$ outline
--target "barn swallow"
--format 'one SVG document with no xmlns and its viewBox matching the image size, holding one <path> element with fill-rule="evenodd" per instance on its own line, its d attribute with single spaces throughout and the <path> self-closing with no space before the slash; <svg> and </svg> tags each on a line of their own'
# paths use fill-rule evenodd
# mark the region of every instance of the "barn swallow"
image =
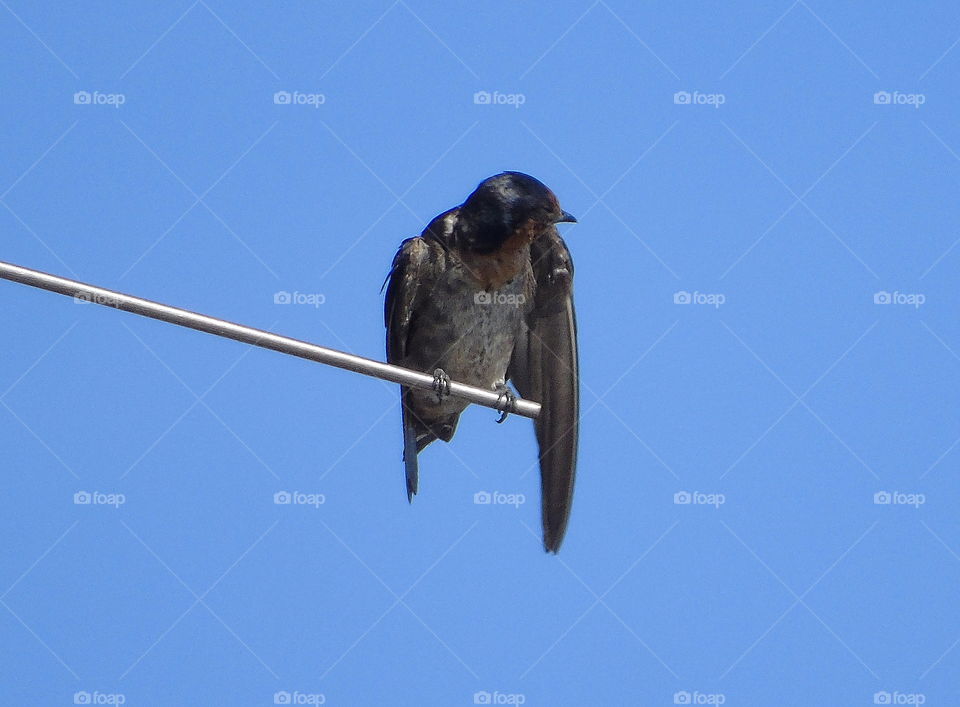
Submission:
<svg viewBox="0 0 960 707">
<path fill-rule="evenodd" d="M 543 541 L 546 552 L 557 552 L 565 534 L 572 501 L 579 434 L 579 381 L 576 324 L 572 293 L 573 263 L 568 249 L 555 224 L 577 220 L 561 208 L 554 193 L 534 177 L 518 172 L 504 172 L 482 181 L 463 204 L 436 216 L 419 236 L 402 241 L 386 283 L 385 317 L 388 362 L 434 375 L 434 391 L 401 387 L 403 441 L 408 501 L 418 492 L 418 453 L 436 439 L 450 442 L 467 402 L 446 395 L 450 379 L 499 392 L 503 400 L 501 422 L 516 397 L 507 385 L 509 380 L 523 397 L 540 402 L 542 411 L 534 422 L 541 474 Z"/>
</svg>

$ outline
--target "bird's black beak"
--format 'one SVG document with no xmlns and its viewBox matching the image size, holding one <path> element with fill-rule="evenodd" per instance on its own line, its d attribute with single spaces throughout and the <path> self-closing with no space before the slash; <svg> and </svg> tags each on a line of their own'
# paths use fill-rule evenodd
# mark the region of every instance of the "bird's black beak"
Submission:
<svg viewBox="0 0 960 707">
<path fill-rule="evenodd" d="M 556 223 L 565 222 L 577 223 L 577 218 L 565 211 L 561 211 L 561 216 Z"/>
</svg>

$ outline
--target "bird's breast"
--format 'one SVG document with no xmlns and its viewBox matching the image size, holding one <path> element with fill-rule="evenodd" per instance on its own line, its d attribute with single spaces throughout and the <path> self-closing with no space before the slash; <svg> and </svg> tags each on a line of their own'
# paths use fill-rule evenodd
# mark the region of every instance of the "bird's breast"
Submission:
<svg viewBox="0 0 960 707">
<path fill-rule="evenodd" d="M 431 371 L 437 367 L 443 368 L 454 380 L 489 388 L 499 379 L 504 378 L 516 340 L 523 326 L 523 320 L 533 301 L 532 274 L 528 260 L 525 270 L 512 279 L 504 282 L 498 289 L 484 290 L 477 285 L 474 275 L 463 266 L 449 267 L 433 286 L 418 315 L 418 320 L 410 365 L 421 370 Z"/>
</svg>

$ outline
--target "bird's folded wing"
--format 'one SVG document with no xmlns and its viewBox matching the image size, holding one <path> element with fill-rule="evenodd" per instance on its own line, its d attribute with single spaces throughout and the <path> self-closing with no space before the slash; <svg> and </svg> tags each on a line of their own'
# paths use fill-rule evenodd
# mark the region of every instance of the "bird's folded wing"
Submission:
<svg viewBox="0 0 960 707">
<path fill-rule="evenodd" d="M 404 365 L 410 334 L 415 322 L 416 301 L 422 270 L 429 260 L 429 246 L 423 238 L 416 237 L 404 240 L 396 255 L 386 284 L 387 288 L 385 303 L 385 322 L 387 330 L 387 359 L 390 364 Z M 418 471 L 416 442 L 411 415 L 405 402 L 407 391 L 401 388 L 405 472 L 408 501 L 418 491 Z"/>
<path fill-rule="evenodd" d="M 572 291 L 573 265 L 567 246 L 555 230 L 537 240 L 530 250 L 537 287 L 533 308 L 527 319 L 525 331 L 515 348 L 508 375 L 523 397 L 540 402 L 541 412 L 535 423 L 541 474 L 544 545 L 548 552 L 557 552 L 564 537 L 572 503 L 578 448 L 579 424 L 579 376 L 576 322 Z"/>
</svg>

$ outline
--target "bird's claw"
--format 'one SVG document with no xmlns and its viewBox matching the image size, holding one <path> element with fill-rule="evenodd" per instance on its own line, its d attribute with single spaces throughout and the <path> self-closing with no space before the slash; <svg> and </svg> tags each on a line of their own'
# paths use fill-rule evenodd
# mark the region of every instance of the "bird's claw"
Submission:
<svg viewBox="0 0 960 707">
<path fill-rule="evenodd" d="M 495 388 L 498 395 L 498 401 L 495 409 L 499 411 L 501 415 L 497 421 L 498 425 L 506 420 L 510 413 L 515 411 L 515 404 L 518 399 L 511 389 L 504 383 L 498 383 Z"/>
<path fill-rule="evenodd" d="M 433 389 L 437 396 L 438 404 L 442 402 L 444 398 L 450 395 L 451 383 L 451 379 L 441 368 L 437 368 L 434 372 Z"/>
</svg>

